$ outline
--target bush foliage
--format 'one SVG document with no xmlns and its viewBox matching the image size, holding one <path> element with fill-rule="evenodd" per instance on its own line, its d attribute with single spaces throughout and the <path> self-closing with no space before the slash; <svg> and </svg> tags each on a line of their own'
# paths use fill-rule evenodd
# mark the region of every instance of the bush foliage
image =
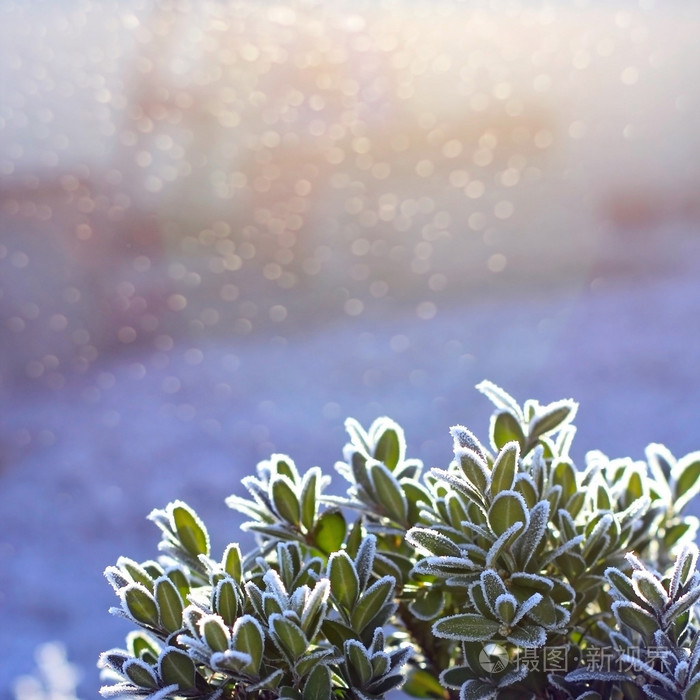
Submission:
<svg viewBox="0 0 700 700">
<path fill-rule="evenodd" d="M 645 463 L 589 451 L 581 469 L 570 458 L 577 404 L 568 399 L 545 405 L 529 400 L 522 406 L 496 385 L 484 381 L 478 387 L 495 405 L 486 446 L 464 426 L 453 427 L 454 457 L 445 469 L 424 470 L 421 461 L 407 457 L 403 430 L 392 420 L 380 417 L 367 430 L 350 418 L 346 424 L 350 439 L 335 470 L 350 483 L 345 498 L 326 494 L 331 479 L 316 466 L 301 474 L 290 457 L 276 454 L 258 465 L 256 474 L 242 479 L 250 497 L 231 496 L 226 504 L 250 518 L 242 528 L 255 533 L 257 548 L 244 555 L 235 542 L 214 555 L 205 525 L 191 508 L 179 500 L 149 516 L 162 532 L 159 560 L 138 563 L 123 556 L 105 572 L 120 601 L 111 611 L 141 628 L 128 634 L 126 648 L 107 651 L 100 658 L 108 684 L 101 689 L 104 697 L 127 695 L 152 700 L 171 698 L 251 700 L 377 700 L 396 687 L 415 697 L 469 700 L 500 698 L 700 700 L 700 648 L 697 603 L 700 598 L 696 518 L 682 515 L 685 507 L 700 488 L 700 452 L 677 460 L 660 444 L 649 445 Z"/>
</svg>

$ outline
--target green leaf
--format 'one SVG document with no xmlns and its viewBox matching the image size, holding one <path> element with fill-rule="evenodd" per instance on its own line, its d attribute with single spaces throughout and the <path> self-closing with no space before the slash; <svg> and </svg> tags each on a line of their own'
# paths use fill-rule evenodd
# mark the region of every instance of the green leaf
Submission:
<svg viewBox="0 0 700 700">
<path fill-rule="evenodd" d="M 493 532 L 498 536 L 504 532 L 516 522 L 521 522 L 527 526 L 529 520 L 527 506 L 522 496 L 516 492 L 512 491 L 503 491 L 494 498 L 488 513 L 488 522 Z"/>
<path fill-rule="evenodd" d="M 117 566 L 131 578 L 134 582 L 142 584 L 149 592 L 153 592 L 154 580 L 144 568 L 136 562 L 126 557 L 118 557 Z"/>
<path fill-rule="evenodd" d="M 657 578 L 647 571 L 635 570 L 632 574 L 632 580 L 635 587 L 641 598 L 649 603 L 651 607 L 657 614 L 661 614 L 666 609 L 669 599 L 665 590 Z"/>
<path fill-rule="evenodd" d="M 279 566 L 279 573 L 286 589 L 291 591 L 295 579 L 301 568 L 301 555 L 298 542 L 293 541 L 291 542 L 278 542 L 276 547 L 277 551 L 277 559 Z"/>
<path fill-rule="evenodd" d="M 611 510 L 613 500 L 610 491 L 606 485 L 602 483 L 599 483 L 597 488 L 596 507 L 599 511 L 606 511 Z"/>
<path fill-rule="evenodd" d="M 390 602 L 393 597 L 396 580 L 390 576 L 385 576 L 374 583 L 368 588 L 360 598 L 351 614 L 351 619 L 353 627 L 360 635 L 370 621 L 371 622 L 384 605 Z"/>
<path fill-rule="evenodd" d="M 572 420 L 575 416 L 578 406 L 573 400 L 563 400 L 554 402 L 540 409 L 530 421 L 528 441 L 533 445 L 539 437 L 546 435 L 561 427 Z"/>
<path fill-rule="evenodd" d="M 302 695 L 302 700 L 332 700 L 332 694 L 331 672 L 326 664 L 320 663 L 315 666 L 309 674 L 304 685 Z"/>
<path fill-rule="evenodd" d="M 476 389 L 486 396 L 497 408 L 503 409 L 511 413 L 519 420 L 525 420 L 520 406 L 515 399 L 504 390 L 489 380 L 484 380 L 476 385 Z"/>
<path fill-rule="evenodd" d="M 573 517 L 577 517 L 581 511 L 585 502 L 586 495 L 585 491 L 578 491 L 573 494 L 565 505 L 569 512 Z"/>
<path fill-rule="evenodd" d="M 533 481 L 530 474 L 520 473 L 517 474 L 513 490 L 522 495 L 528 507 L 528 508 L 533 508 L 538 501 L 538 495 Z"/>
<path fill-rule="evenodd" d="M 408 502 L 408 524 L 416 524 L 420 519 L 421 509 L 426 505 L 430 505 L 432 501 L 430 494 L 425 486 L 413 480 L 407 479 L 402 479 L 401 485 Z"/>
<path fill-rule="evenodd" d="M 616 524 L 612 513 L 604 513 L 597 523 L 589 523 L 587 526 L 587 536 L 583 543 L 582 554 L 585 560 L 590 564 L 595 563 L 609 545 L 615 529 Z"/>
<path fill-rule="evenodd" d="M 231 543 L 226 548 L 222 560 L 222 565 L 225 572 L 233 578 L 236 582 L 240 584 L 242 579 L 242 575 L 241 554 L 239 545 L 236 543 Z"/>
<path fill-rule="evenodd" d="M 417 698 L 431 698 L 437 700 L 443 700 L 445 696 L 445 692 L 439 680 L 435 678 L 433 674 L 421 669 L 409 669 L 406 680 L 401 688 L 402 692 Z"/>
<path fill-rule="evenodd" d="M 443 618 L 435 623 L 432 628 L 434 634 L 438 637 L 462 641 L 484 641 L 493 639 L 499 635 L 500 623 L 493 620 L 487 619 L 478 614 L 466 613 Z"/>
<path fill-rule="evenodd" d="M 563 502 L 566 503 L 570 497 L 574 494 L 577 489 L 577 485 L 576 472 L 572 464 L 569 461 L 561 460 L 554 464 L 551 473 L 551 479 L 552 483 L 560 485 L 562 489 L 562 494 Z"/>
<path fill-rule="evenodd" d="M 665 612 L 662 619 L 665 626 L 671 624 L 682 615 L 683 615 L 694 605 L 700 600 L 700 586 L 696 585 L 676 600 Z"/>
<path fill-rule="evenodd" d="M 282 454 L 273 454 L 270 459 L 269 462 L 274 474 L 282 475 L 288 478 L 292 484 L 297 484 L 299 480 L 299 475 L 295 463 L 288 455 Z"/>
<path fill-rule="evenodd" d="M 231 627 L 234 623 L 238 614 L 239 603 L 235 585 L 232 579 L 223 579 L 217 585 L 215 591 L 215 603 L 213 612 L 221 616 L 227 626 Z"/>
<path fill-rule="evenodd" d="M 362 523 L 362 519 L 358 517 L 352 526 L 347 536 L 347 539 L 345 543 L 345 549 L 352 558 L 356 558 L 361 545 L 364 541 Z M 341 547 L 337 546 L 335 551 Z"/>
<path fill-rule="evenodd" d="M 309 642 L 300 627 L 292 621 L 280 614 L 274 613 L 269 617 L 270 634 L 273 640 L 281 651 L 293 662 L 308 651 Z"/>
<path fill-rule="evenodd" d="M 345 551 L 339 551 L 331 553 L 328 563 L 328 575 L 331 585 L 331 593 L 341 606 L 347 611 L 351 611 L 356 603 L 359 592 L 359 578 L 353 562 Z"/>
<path fill-rule="evenodd" d="M 440 674 L 441 689 L 443 686 L 454 689 L 460 689 L 465 682 L 475 677 L 474 671 L 470 665 L 460 665 L 451 667 L 442 671 Z M 474 666 L 477 670 L 481 671 L 479 660 L 479 654 L 484 650 L 483 645 L 466 644 L 463 646 L 467 649 L 467 654 L 471 657 L 470 651 L 472 646 L 477 646 L 476 657 L 474 661 Z"/>
<path fill-rule="evenodd" d="M 409 530 L 406 537 L 408 542 L 415 546 L 421 547 L 429 553 L 436 556 L 443 556 L 462 557 L 462 552 L 458 546 L 448 538 L 440 533 L 426 528 L 414 527 Z"/>
<path fill-rule="evenodd" d="M 325 511 L 317 518 L 313 532 L 314 542 L 315 546 L 325 554 L 328 555 L 339 550 L 345 538 L 346 532 L 346 522 L 342 513 L 339 509 L 333 508 Z"/>
<path fill-rule="evenodd" d="M 391 558 L 382 553 L 378 553 L 375 557 L 374 562 L 374 573 L 380 576 L 392 576 L 400 583 L 402 583 L 406 577 L 398 564 L 394 562 Z"/>
<path fill-rule="evenodd" d="M 635 471 L 630 470 L 630 472 L 626 492 L 627 499 L 626 503 L 631 503 L 636 500 L 647 494 L 647 491 L 644 487 L 643 478 L 639 471 L 633 470 Z"/>
<path fill-rule="evenodd" d="M 363 538 L 357 549 L 356 553 L 353 555 L 348 552 L 353 558 L 360 583 L 360 588 L 363 589 L 366 587 L 373 570 L 373 566 L 376 553 L 376 537 L 373 535 L 369 535 Z"/>
<path fill-rule="evenodd" d="M 690 518 L 686 518 L 682 521 L 666 527 L 663 538 L 663 542 L 666 550 L 669 551 L 680 541 L 690 533 L 694 533 L 695 526 Z"/>
<path fill-rule="evenodd" d="M 122 589 L 122 593 L 124 604 L 128 612 L 138 623 L 157 628 L 159 620 L 159 613 L 158 606 L 154 598 L 142 584 L 134 583 Z"/>
<path fill-rule="evenodd" d="M 273 614 L 282 614 L 283 611 L 281 599 L 268 591 L 263 595 L 264 617 L 268 617 Z"/>
<path fill-rule="evenodd" d="M 437 587 L 425 587 L 418 589 L 409 605 L 409 610 L 414 616 L 420 620 L 433 620 L 439 615 L 443 608 L 445 603 L 445 596 L 442 590 Z"/>
<path fill-rule="evenodd" d="M 336 647 L 338 651 L 342 651 L 345 643 L 348 639 L 355 639 L 359 641 L 359 635 L 353 629 L 342 623 L 336 620 L 325 619 L 322 624 L 322 631 L 328 641 Z"/>
<path fill-rule="evenodd" d="M 498 597 L 495 602 L 495 611 L 497 615 L 503 622 L 508 624 L 511 623 L 516 614 L 517 602 L 514 596 L 508 593 L 505 593 Z"/>
<path fill-rule="evenodd" d="M 565 613 L 561 612 L 562 608 L 558 608 L 549 596 L 543 596 L 540 594 L 535 594 L 531 598 L 524 602 L 525 606 L 528 602 L 530 606 L 526 614 L 530 619 L 539 625 L 547 629 L 553 629 L 565 621 Z M 535 596 L 537 596 L 537 601 L 535 601 Z M 519 612 L 519 618 L 521 613 Z"/>
<path fill-rule="evenodd" d="M 382 653 L 373 653 L 372 644 L 368 650 L 370 652 L 373 675 L 376 678 L 380 677 L 390 672 L 391 660 L 390 654 Z"/>
<path fill-rule="evenodd" d="M 521 568 L 525 569 L 535 553 L 536 554 L 545 535 L 549 518 L 549 501 L 540 501 L 533 507 L 530 510 L 529 524 L 519 536 L 515 543 L 514 548 L 516 556 Z"/>
<path fill-rule="evenodd" d="M 250 665 L 251 661 L 250 655 L 231 649 L 227 649 L 223 651 L 212 653 L 208 660 L 208 664 L 214 671 L 232 671 L 237 674 Z"/>
<path fill-rule="evenodd" d="M 525 444 L 525 436 L 521 425 L 517 417 L 509 411 L 502 410 L 495 413 L 491 420 L 491 440 L 495 449 L 499 450 L 512 441 L 516 441 L 522 448 Z"/>
<path fill-rule="evenodd" d="M 243 670 L 253 675 L 257 674 L 260 668 L 263 656 L 264 644 L 264 635 L 263 630 L 259 622 L 252 615 L 244 615 L 236 621 L 233 627 L 232 634 L 231 647 L 235 650 L 248 654 L 252 660 Z"/>
<path fill-rule="evenodd" d="M 358 421 L 352 418 L 347 418 L 345 422 L 345 428 L 350 436 L 352 446 L 356 447 L 366 455 L 370 455 L 370 449 L 368 436 Z"/>
<path fill-rule="evenodd" d="M 161 650 L 156 645 L 151 636 L 141 631 L 132 631 L 127 636 L 127 650 L 135 657 L 144 660 L 149 659 L 149 662 L 155 663 Z"/>
<path fill-rule="evenodd" d="M 182 619 L 183 603 L 180 594 L 175 585 L 166 575 L 156 580 L 154 589 L 155 597 L 159 611 L 159 619 L 160 625 L 170 633 L 177 631 L 182 627 Z"/>
<path fill-rule="evenodd" d="M 509 528 L 500 535 L 490 547 L 486 555 L 484 563 L 485 567 L 496 567 L 499 559 L 508 549 L 524 526 L 522 522 L 516 522 Z"/>
<path fill-rule="evenodd" d="M 514 627 L 506 637 L 507 640 L 523 648 L 535 648 L 540 647 L 546 643 L 546 631 L 542 626 L 528 624 Z"/>
<path fill-rule="evenodd" d="M 476 576 L 480 567 L 475 563 L 464 557 L 457 558 L 449 557 L 435 557 L 437 558 L 420 559 L 414 566 L 413 570 L 415 575 L 424 576 L 435 576 L 443 578 L 452 578 L 455 576 L 465 577 L 470 579 Z"/>
<path fill-rule="evenodd" d="M 353 687 L 360 689 L 372 679 L 372 668 L 370 659 L 367 651 L 363 644 L 354 640 L 349 640 L 345 642 L 344 649 L 346 660 L 350 673 L 350 677 Z"/>
<path fill-rule="evenodd" d="M 486 618 L 492 618 L 494 614 L 489 603 L 488 603 L 483 586 L 478 583 L 475 583 L 469 587 L 469 595 L 474 609 L 482 616 Z"/>
<path fill-rule="evenodd" d="M 696 673 L 690 680 L 684 691 L 683 700 L 700 700 L 700 673 Z"/>
<path fill-rule="evenodd" d="M 641 634 L 646 641 L 651 641 L 655 632 L 659 629 L 659 624 L 654 616 L 644 610 L 638 605 L 634 603 L 626 601 L 615 601 L 612 605 L 612 610 L 619 623 L 633 629 Z"/>
<path fill-rule="evenodd" d="M 375 554 L 374 573 L 379 576 L 391 575 L 396 579 L 398 584 L 400 584 L 409 578 L 413 567 L 413 560 L 409 558 L 405 555 L 396 551 L 384 550 Z M 387 571 L 388 567 L 383 565 L 388 562 L 393 566 L 393 571 Z"/>
<path fill-rule="evenodd" d="M 474 434 L 463 426 L 458 425 L 450 427 L 450 434 L 452 435 L 455 454 L 462 448 L 474 451 L 482 460 L 488 460 L 488 454 Z"/>
<path fill-rule="evenodd" d="M 217 651 L 222 652 L 229 648 L 229 633 L 221 618 L 216 615 L 207 615 L 200 620 L 199 626 L 201 636 L 212 651 Z"/>
<path fill-rule="evenodd" d="M 196 674 L 194 663 L 190 657 L 182 650 L 172 647 L 166 647 L 161 654 L 158 661 L 158 671 L 164 685 L 177 684 L 180 690 L 185 692 L 194 690 L 196 686 L 196 682 L 195 678 Z"/>
<path fill-rule="evenodd" d="M 209 536 L 203 523 L 192 509 L 184 503 L 178 501 L 172 505 L 171 516 L 174 529 L 180 541 L 187 552 L 196 559 L 201 554 L 208 556 L 210 552 Z"/>
<path fill-rule="evenodd" d="M 674 478 L 674 509 L 678 514 L 685 506 L 700 490 L 700 452 L 694 452 L 679 460 L 673 468 L 672 471 Z"/>
<path fill-rule="evenodd" d="M 581 574 L 586 570 L 587 566 L 585 560 L 577 552 L 565 552 L 558 556 L 554 560 L 562 570 L 569 581 L 576 581 Z"/>
<path fill-rule="evenodd" d="M 477 489 L 471 481 L 460 475 L 449 471 L 433 468 L 431 471 L 433 476 L 437 477 L 439 480 L 447 483 L 455 490 L 477 505 L 481 505 L 485 500 L 484 492 Z"/>
<path fill-rule="evenodd" d="M 166 574 L 176 587 L 180 595 L 182 601 L 185 602 L 190 591 L 190 583 L 187 577 L 181 569 L 177 568 L 173 568 L 168 570 Z"/>
<path fill-rule="evenodd" d="M 285 669 L 280 668 L 274 671 L 257 683 L 247 688 L 249 694 L 261 690 L 270 690 L 275 691 L 278 687 L 284 676 Z"/>
<path fill-rule="evenodd" d="M 520 448 L 518 442 L 511 442 L 502 448 L 495 461 L 492 470 L 491 477 L 490 490 L 492 497 L 502 492 L 512 489 L 515 481 L 515 476 L 517 471 Z"/>
<path fill-rule="evenodd" d="M 694 543 L 685 546 L 678 554 L 674 563 L 671 574 L 668 590 L 671 597 L 675 599 L 680 588 L 686 584 L 689 577 L 695 570 L 698 553 L 698 548 Z"/>
<path fill-rule="evenodd" d="M 138 659 L 134 658 L 126 661 L 122 668 L 122 673 L 136 685 L 142 688 L 153 689 L 158 688 L 158 681 L 152 668 L 146 663 Z"/>
<path fill-rule="evenodd" d="M 559 504 L 561 500 L 561 494 L 562 488 L 557 484 L 551 484 L 546 495 L 548 501 L 550 505 L 550 512 L 556 513 L 559 509 Z"/>
<path fill-rule="evenodd" d="M 385 464 L 389 471 L 393 472 L 402 460 L 405 450 L 405 442 L 402 429 L 395 423 L 387 418 L 377 420 L 376 424 L 380 424 L 384 428 L 376 443 L 373 456 L 377 460 Z"/>
<path fill-rule="evenodd" d="M 111 650 L 104 652 L 100 655 L 98 663 L 99 667 L 106 667 L 118 674 L 122 674 L 123 672 L 124 665 L 132 658 L 126 651 L 118 649 L 111 649 Z"/>
<path fill-rule="evenodd" d="M 302 481 L 300 502 L 301 518 L 301 522 L 307 532 L 310 531 L 313 526 L 316 513 L 319 485 L 321 478 L 321 471 L 317 468 L 311 468 L 304 476 Z"/>
<path fill-rule="evenodd" d="M 481 493 L 485 493 L 489 483 L 490 473 L 486 461 L 479 456 L 475 451 L 468 448 L 460 448 L 455 450 L 455 456 L 458 461 L 462 471 L 470 484 Z"/>
<path fill-rule="evenodd" d="M 306 597 L 301 616 L 300 624 L 307 637 L 312 641 L 322 620 L 325 616 L 327 609 L 327 603 L 330 591 L 329 579 L 320 579 Z"/>
<path fill-rule="evenodd" d="M 408 509 L 408 505 L 402 489 L 399 483 L 388 468 L 382 462 L 368 462 L 368 471 L 370 480 L 379 503 L 384 507 L 388 516 L 397 523 L 405 523 Z"/>
<path fill-rule="evenodd" d="M 370 485 L 367 473 L 366 465 L 369 458 L 361 452 L 353 452 L 350 458 L 349 464 L 352 475 L 352 477 L 357 485 L 362 486 L 366 491 L 370 491 Z"/>
<path fill-rule="evenodd" d="M 632 581 L 616 567 L 609 567 L 605 570 L 604 574 L 610 585 L 622 596 L 628 601 L 632 601 L 636 600 L 636 593 L 632 585 Z"/>
<path fill-rule="evenodd" d="M 276 511 L 282 520 L 295 525 L 300 524 L 300 504 L 293 486 L 288 478 L 280 475 L 272 478 L 270 485 L 270 495 Z"/>
<path fill-rule="evenodd" d="M 326 647 L 327 648 L 318 649 L 308 652 L 295 663 L 295 673 L 298 678 L 302 678 L 306 676 L 312 671 L 314 667 L 322 663 L 323 661 L 332 662 L 337 656 L 334 649 Z"/>
<path fill-rule="evenodd" d="M 495 570 L 487 569 L 481 573 L 480 580 L 480 585 L 484 593 L 485 598 L 488 602 L 490 608 L 494 611 L 496 600 L 503 594 L 507 593 L 507 588 L 499 575 Z"/>
<path fill-rule="evenodd" d="M 510 576 L 511 588 L 512 592 L 523 591 L 523 595 L 530 596 L 533 591 L 543 593 L 550 593 L 554 587 L 554 580 L 542 575 L 522 572 L 515 572 Z"/>
</svg>

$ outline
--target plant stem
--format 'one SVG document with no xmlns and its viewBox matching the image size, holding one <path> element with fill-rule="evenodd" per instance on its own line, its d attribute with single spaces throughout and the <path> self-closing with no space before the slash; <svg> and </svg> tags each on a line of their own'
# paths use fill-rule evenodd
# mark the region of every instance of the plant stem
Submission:
<svg viewBox="0 0 700 700">
<path fill-rule="evenodd" d="M 441 671 L 446 669 L 449 665 L 439 658 L 434 647 L 434 637 L 426 627 L 420 624 L 412 614 L 408 608 L 404 603 L 399 603 L 398 611 L 398 615 L 405 629 L 411 637 L 415 645 L 419 648 L 427 666 L 425 670 L 432 674 L 436 679 L 439 678 Z M 446 700 L 458 700 L 460 692 L 451 690 L 445 689 L 445 696 Z"/>
</svg>

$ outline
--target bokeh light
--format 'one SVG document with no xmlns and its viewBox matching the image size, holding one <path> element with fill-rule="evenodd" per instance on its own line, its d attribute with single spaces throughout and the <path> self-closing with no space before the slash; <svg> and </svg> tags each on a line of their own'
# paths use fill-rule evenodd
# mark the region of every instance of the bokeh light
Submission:
<svg viewBox="0 0 700 700">
<path fill-rule="evenodd" d="M 274 451 L 290 452 L 301 468 L 332 465 L 344 442 L 343 419 L 350 414 L 365 422 L 387 413 L 406 426 L 412 452 L 433 466 L 449 459 L 448 425 L 482 421 L 487 408 L 471 387 L 487 376 L 521 398 L 579 398 L 581 443 L 639 457 L 647 441 L 666 441 L 677 454 L 698 448 L 692 428 L 698 411 L 697 340 L 700 198 L 700 42 L 700 6 L 690 0 L 564 0 L 419 0 L 254 2 L 250 0 L 0 0 L 0 447 L 0 611 L 7 625 L 22 632 L 1 644 L 0 695 L 31 666 L 34 646 L 59 638 L 84 669 L 84 697 L 93 697 L 98 683 L 93 661 L 101 649 L 119 645 L 125 629 L 105 615 L 112 595 L 99 573 L 119 555 L 153 557 L 156 538 L 144 516 L 174 497 L 188 500 L 225 539 L 238 536 L 237 519 L 222 504 L 256 462 Z"/>
</svg>

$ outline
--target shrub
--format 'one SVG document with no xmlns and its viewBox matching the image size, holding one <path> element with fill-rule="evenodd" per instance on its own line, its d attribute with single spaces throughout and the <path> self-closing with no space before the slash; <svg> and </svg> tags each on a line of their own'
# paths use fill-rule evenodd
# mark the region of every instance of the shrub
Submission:
<svg viewBox="0 0 700 700">
<path fill-rule="evenodd" d="M 99 662 L 112 682 L 101 689 L 105 697 L 123 694 L 155 700 L 170 698 L 257 700 L 375 700 L 397 687 L 416 697 L 466 700 L 508 698 L 697 700 L 700 696 L 700 646 L 696 606 L 700 593 L 695 536 L 699 521 L 681 513 L 700 488 L 700 452 L 677 460 L 658 443 L 648 446 L 646 463 L 589 452 L 582 470 L 570 458 L 577 404 L 568 399 L 545 405 L 529 399 L 523 407 L 496 385 L 485 381 L 477 387 L 496 405 L 490 423 L 488 448 L 463 426 L 453 427 L 454 457 L 447 468 L 424 471 L 419 460 L 408 458 L 402 429 L 388 417 L 376 420 L 367 431 L 352 418 L 345 422 L 350 439 L 335 470 L 350 483 L 345 498 L 325 494 L 331 479 L 315 466 L 301 475 L 291 458 L 278 454 L 257 465 L 257 473 L 242 480 L 251 497 L 230 496 L 226 504 L 250 518 L 242 527 L 256 535 L 257 548 L 243 556 L 237 543 L 214 556 L 205 526 L 191 508 L 179 500 L 148 516 L 161 529 L 160 560 L 138 563 L 123 556 L 105 572 L 121 603 L 111 611 L 142 628 L 128 634 L 126 648 L 103 652 Z"/>
</svg>

